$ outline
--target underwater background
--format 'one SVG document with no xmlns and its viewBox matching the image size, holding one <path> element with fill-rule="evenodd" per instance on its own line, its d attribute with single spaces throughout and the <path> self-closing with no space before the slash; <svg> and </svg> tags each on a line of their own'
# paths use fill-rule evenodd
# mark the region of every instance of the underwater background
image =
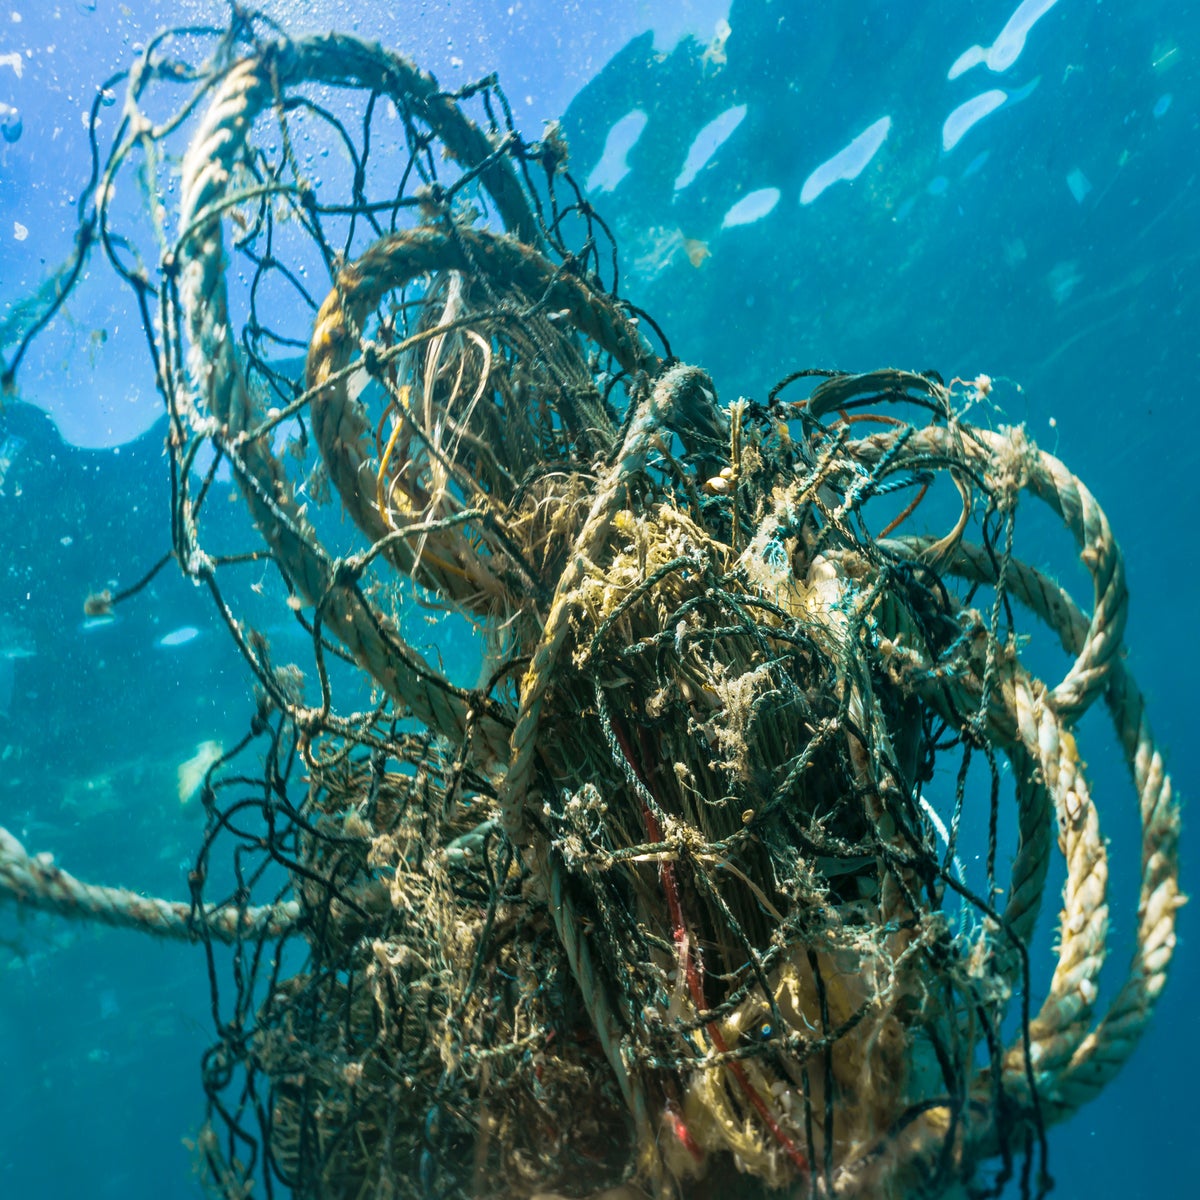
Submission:
<svg viewBox="0 0 1200 1200">
<path fill-rule="evenodd" d="M 291 34 L 341 28 L 400 49 L 451 87 L 496 69 L 526 137 L 561 117 L 574 173 L 618 238 L 623 292 L 657 319 L 678 357 L 709 369 L 723 398 L 758 397 L 797 366 L 863 370 L 886 365 L 994 380 L 992 422 L 1020 422 L 1082 478 L 1105 507 L 1126 556 L 1132 600 L 1126 643 L 1179 792 L 1194 796 L 1200 476 L 1195 430 L 1200 356 L 1200 4 L 1127 0 L 944 0 L 814 4 L 805 0 L 399 1 L 264 4 Z M 205 595 L 167 571 L 108 623 L 84 618 L 85 595 L 137 579 L 169 546 L 163 423 L 134 304 L 99 269 L 29 353 L 0 415 L 0 824 L 80 877 L 182 899 L 204 817 L 193 795 L 196 768 L 247 728 L 250 680 Z M 202 1119 L 199 1059 L 213 1038 L 207 969 L 196 949 L 18 912 L 0 906 L 0 1197 L 198 1197 L 185 1140 Z M 0 9 L 0 349 L 16 327 L 19 304 L 72 249 L 76 199 L 89 170 L 86 118 L 97 90 L 160 26 L 226 20 L 223 3 L 9 2 Z M 1195 1195 L 1193 1085 L 1200 1071 L 1200 960 L 1185 909 L 1173 975 L 1142 1046 L 1104 1095 L 1050 1135 L 1058 1198 Z M 1093 726 L 1083 744 L 1112 857 L 1113 950 L 1106 980 L 1118 980 L 1129 951 L 1139 865 L 1135 798 L 1104 727 Z M 1025 555 L 1080 587 L 1065 532 L 1023 524 Z M 1191 844 L 1185 824 L 1183 891 L 1191 884 Z"/>
</svg>

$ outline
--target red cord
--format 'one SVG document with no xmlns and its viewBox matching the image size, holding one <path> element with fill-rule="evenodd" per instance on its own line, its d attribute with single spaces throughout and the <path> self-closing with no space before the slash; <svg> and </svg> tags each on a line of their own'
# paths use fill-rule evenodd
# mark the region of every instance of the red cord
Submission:
<svg viewBox="0 0 1200 1200">
<path fill-rule="evenodd" d="M 673 1101 L 667 1101 L 666 1112 L 675 1136 L 696 1162 L 702 1162 L 705 1154 L 692 1136 L 684 1118 Z"/>
<path fill-rule="evenodd" d="M 692 955 L 673 862 L 660 861 L 659 874 L 666 898 L 680 969 L 684 974 L 693 1003 L 700 1010 L 708 1009 L 704 993 L 702 968 Z M 764 1099 L 750 1081 L 741 1063 L 733 1059 L 725 1064 L 746 1097 L 791 1161 L 802 1171 L 808 1171 L 807 1157 L 775 1120 Z M 645 774 L 634 757 L 627 735 L 621 726 L 614 722 L 613 729 L 620 747 L 630 766 L 647 791 L 651 790 Z M 661 828 L 649 807 L 643 799 L 642 812 L 648 840 L 654 844 L 664 841 Z M 715 1050 L 722 1054 L 727 1053 L 727 1045 L 715 1020 L 706 1024 L 706 1030 Z M 676 1135 L 690 1150 L 695 1144 L 681 1117 L 672 1112 Z M 643 753 L 647 750 L 643 731 L 639 730 Z"/>
</svg>

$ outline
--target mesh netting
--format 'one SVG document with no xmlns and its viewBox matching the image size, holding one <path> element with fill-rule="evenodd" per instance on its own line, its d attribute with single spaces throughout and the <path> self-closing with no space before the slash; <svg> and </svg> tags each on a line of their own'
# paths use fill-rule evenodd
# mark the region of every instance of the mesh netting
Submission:
<svg viewBox="0 0 1200 1200">
<path fill-rule="evenodd" d="M 125 78 L 122 118 L 103 148 L 92 112 L 96 168 L 81 205 L 79 251 L 12 364 L 99 247 L 137 297 L 170 425 L 172 559 L 211 593 L 259 687 L 249 735 L 207 773 L 207 827 L 185 907 L 84 887 L 6 840 L 4 886 L 42 904 L 204 942 L 219 1036 L 203 1064 L 209 1115 L 198 1149 L 214 1190 L 321 1197 L 581 1195 L 621 1185 L 629 1195 L 929 1196 L 971 1179 L 997 1193 L 1015 1173 L 1027 1194 L 1047 1186 L 1043 1128 L 1094 1095 L 1127 1056 L 1161 987 L 1174 939 L 1176 807 L 1120 653 L 1126 601 L 1122 562 L 1102 512 L 1081 483 L 1017 429 L 975 427 L 964 408 L 985 411 L 991 383 L 898 372 L 793 374 L 765 400 L 721 406 L 704 371 L 677 363 L 654 323 L 619 295 L 616 247 L 567 169 L 568 151 L 554 125 L 535 143 L 520 136 L 494 78 L 449 94 L 400 56 L 337 34 L 295 41 L 244 13 L 230 30 L 179 30 L 153 40 Z M 1144 839 L 1137 956 L 1105 1015 L 1094 1012 L 1107 932 L 1106 851 L 1070 728 L 1099 699 L 1107 701 L 1140 797 Z M 1013 554 L 1019 498 L 1045 502 L 1075 537 L 1094 588 L 1089 618 L 1058 585 Z M 1039 1008 L 1028 958 L 1056 836 L 1066 866 L 1056 965 Z M 1075 661 L 1055 687 L 1025 668 L 1015 601 L 1052 629 Z M 258 624 L 263 560 L 279 569 L 278 607 L 305 632 L 305 661 L 283 661 Z M 418 649 L 407 622 L 418 604 L 448 615 L 456 642 L 473 646 L 465 677 Z M 258 533 L 246 547 L 209 532 L 231 476 Z M 983 831 L 985 873 L 973 881 L 956 855 L 967 830 Z M 941 815 L 927 793 L 934 778 L 951 781 Z M 100 612 L 138 590 L 88 600 Z"/>
</svg>

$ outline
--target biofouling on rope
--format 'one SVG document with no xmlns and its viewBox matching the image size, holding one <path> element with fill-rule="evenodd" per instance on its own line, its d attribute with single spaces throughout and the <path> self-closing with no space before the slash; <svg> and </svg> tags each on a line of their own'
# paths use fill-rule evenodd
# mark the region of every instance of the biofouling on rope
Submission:
<svg viewBox="0 0 1200 1200">
<path fill-rule="evenodd" d="M 124 111 L 96 173 L 80 207 L 78 248 L 13 351 L 6 382 L 97 246 L 139 299 L 170 424 L 172 557 L 209 591 L 259 684 L 247 742 L 207 773 L 207 829 L 183 904 L 82 884 L 0 830 L 0 890 L 19 902 L 204 943 L 221 1024 L 203 1069 L 209 1116 L 198 1149 L 212 1189 L 233 1198 L 265 1175 L 303 1196 L 733 1195 L 926 1197 L 986 1176 L 1045 1186 L 1045 1129 L 1099 1092 L 1130 1053 L 1162 987 L 1175 939 L 1178 809 L 1121 651 L 1127 601 L 1122 559 L 1101 508 L 1081 482 L 1017 428 L 976 428 L 964 414 L 991 386 L 898 371 L 793 373 L 764 400 L 722 405 L 707 374 L 674 360 L 656 324 L 616 292 L 616 248 L 567 169 L 568 149 L 553 125 L 537 143 L 519 136 L 494 78 L 449 94 L 402 57 L 345 35 L 292 40 L 243 12 L 229 31 L 178 30 L 153 39 L 125 77 Z M 1097 997 L 1107 938 L 1107 849 L 1072 731 L 1094 703 L 1107 706 L 1140 804 L 1142 873 L 1135 957 L 1106 1006 Z M 248 554 L 205 542 L 211 484 L 226 464 L 282 582 L 279 596 L 312 645 L 307 663 L 284 663 L 243 614 Z M 1090 613 L 1015 550 L 1018 507 L 1045 503 L 1071 532 L 1091 581 Z M 476 644 L 477 686 L 459 687 L 404 636 L 406 615 L 416 602 L 448 611 Z M 1031 993 L 1031 945 L 1056 845 L 1066 870 L 1053 973 L 1041 1003 Z M 1022 660 L 1022 630 L 1041 621 L 1072 660 L 1061 681 L 1038 679 Z M 208 882 L 211 864 L 237 857 L 240 885 L 227 895 Z M 121 184 L 145 188 L 142 222 L 114 204 Z M 239 944 L 239 974 L 225 981 L 214 942 Z M 956 852 L 971 837 L 987 847 L 977 880 Z M 161 199 L 182 163 L 177 213 Z M 928 785 L 935 777 L 954 792 L 941 812 Z"/>
</svg>

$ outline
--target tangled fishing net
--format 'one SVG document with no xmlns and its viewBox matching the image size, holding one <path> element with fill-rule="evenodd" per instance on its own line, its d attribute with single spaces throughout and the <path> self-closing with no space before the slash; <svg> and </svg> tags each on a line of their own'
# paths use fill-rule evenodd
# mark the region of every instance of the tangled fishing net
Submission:
<svg viewBox="0 0 1200 1200">
<path fill-rule="evenodd" d="M 241 12 L 230 30 L 178 30 L 153 40 L 125 77 L 121 116 L 103 151 L 93 109 L 95 172 L 82 203 L 78 250 L 7 369 L 70 291 L 95 246 L 136 295 L 169 420 L 172 559 L 211 595 L 258 684 L 248 736 L 209 771 L 202 794 L 208 823 L 184 903 L 84 885 L 3 834 L 2 887 L 27 903 L 204 943 L 219 1034 L 203 1065 L 209 1115 L 197 1147 L 213 1192 L 321 1197 L 528 1197 L 540 1194 L 890 1196 L 1047 1187 L 1044 1130 L 1099 1092 L 1132 1050 L 1161 989 L 1175 940 L 1178 810 L 1121 652 L 1127 600 L 1122 557 L 1089 490 L 1018 429 L 972 425 L 991 385 L 888 370 L 861 375 L 800 370 L 759 402 L 721 403 L 703 370 L 676 362 L 655 323 L 620 296 L 612 237 L 568 172 L 568 149 L 553 125 L 534 143 L 520 137 L 494 78 L 448 94 L 404 58 L 348 36 L 290 39 Z M 1071 730 L 1098 701 L 1107 706 L 1141 806 L 1141 889 L 1134 959 L 1103 1013 L 1096 1002 L 1107 937 L 1107 850 Z M 1036 499 L 1062 520 L 1094 585 L 1089 617 L 1057 583 L 1013 552 L 1018 506 Z M 284 662 L 241 607 L 266 558 L 279 570 L 279 606 L 306 631 L 307 662 Z M 1054 970 L 1041 1003 L 1032 995 L 1030 949 L 1057 843 L 1064 881 Z M 436 612 L 474 652 L 472 687 L 418 648 L 406 624 L 417 605 Z M 223 472 L 231 475 L 257 532 L 249 548 L 206 536 Z M 1074 662 L 1054 685 L 1026 667 L 1021 620 L 1050 628 Z M 973 882 L 956 851 L 969 830 L 986 830 L 982 878 Z M 940 810 L 927 793 L 936 774 L 953 796 Z M 126 599 L 97 594 L 91 612 Z"/>
</svg>

